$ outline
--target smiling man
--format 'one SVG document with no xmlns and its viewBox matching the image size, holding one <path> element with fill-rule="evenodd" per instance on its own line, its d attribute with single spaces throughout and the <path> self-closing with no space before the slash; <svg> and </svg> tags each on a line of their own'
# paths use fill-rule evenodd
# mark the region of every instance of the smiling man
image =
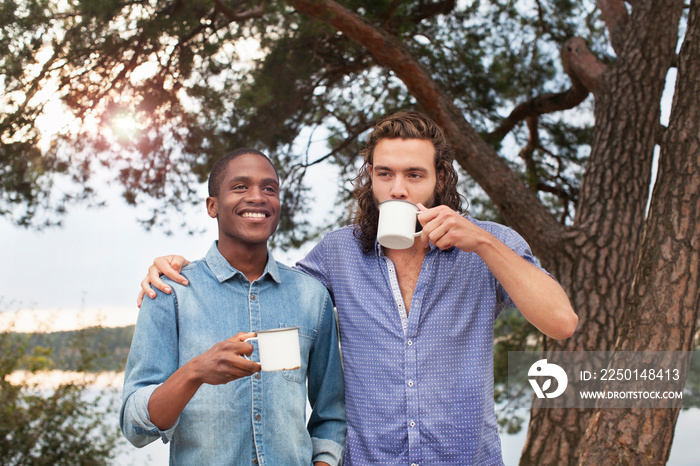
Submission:
<svg viewBox="0 0 700 466">
<path fill-rule="evenodd" d="M 267 157 L 254 149 L 239 149 L 221 158 L 211 169 L 207 213 L 218 221 L 219 237 L 204 259 L 193 262 L 181 271 L 190 286 L 170 283 L 171 294 L 161 294 L 141 307 L 126 368 L 120 423 L 123 433 L 134 445 L 141 447 L 159 438 L 170 443 L 171 464 L 244 465 L 336 465 L 342 459 L 345 431 L 343 382 L 332 303 L 326 288 L 311 277 L 274 261 L 266 243 L 277 227 L 280 214 L 279 181 L 276 171 Z M 244 340 L 258 330 L 299 326 L 301 362 L 300 369 L 260 373 L 260 365 L 245 358 L 255 349 Z M 306 396 L 313 409 L 307 427 L 306 416 Z"/>
<path fill-rule="evenodd" d="M 493 323 L 505 306 L 517 307 L 532 324 L 551 338 L 564 339 L 574 333 L 578 320 L 561 285 L 536 265 L 527 243 L 514 230 L 495 223 L 475 220 L 462 213 L 452 155 L 443 132 L 429 117 L 413 112 L 391 114 L 378 122 L 368 137 L 355 195 L 357 202 L 356 224 L 328 233 L 296 267 L 321 281 L 330 291 L 337 309 L 344 366 L 348 430 L 344 464 L 463 465 L 503 465 L 493 394 Z M 382 247 L 377 242 L 378 204 L 391 198 L 415 203 L 422 212 L 417 216 L 423 228 L 420 238 L 409 249 L 395 250 Z M 163 290 L 159 271 L 180 282 L 176 269 L 188 262 L 178 255 L 156 259 L 141 287 L 152 297 L 150 283 Z"/>
</svg>

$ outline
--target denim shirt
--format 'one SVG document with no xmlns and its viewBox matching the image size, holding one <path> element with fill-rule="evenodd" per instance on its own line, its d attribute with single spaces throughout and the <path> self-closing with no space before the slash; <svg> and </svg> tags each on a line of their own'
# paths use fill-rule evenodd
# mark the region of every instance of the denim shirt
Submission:
<svg viewBox="0 0 700 466">
<path fill-rule="evenodd" d="M 221 255 L 215 242 L 204 259 L 193 262 L 182 270 L 190 285 L 184 286 L 168 280 L 172 294 L 159 293 L 154 300 L 145 299 L 140 311 L 126 368 L 120 422 L 123 433 L 132 444 L 141 447 L 159 438 L 170 443 L 170 464 L 243 465 L 310 465 L 314 461 L 325 461 L 334 466 L 342 459 L 345 431 L 344 389 L 332 302 L 326 289 L 311 277 L 276 262 L 268 251 L 268 261 L 263 276 L 251 283 Z M 272 372 L 262 372 L 221 385 L 202 385 L 187 405 L 174 426 L 164 432 L 160 430 L 149 420 L 148 403 L 152 392 L 186 362 L 210 349 L 214 344 L 238 333 L 293 326 L 300 326 L 301 369 Z M 308 383 L 308 399 L 313 410 L 306 424 L 307 379 Z M 258 360 L 257 342 L 252 342 L 255 349 L 251 359 Z"/>
<path fill-rule="evenodd" d="M 453 248 L 443 251 L 433 246 L 425 256 L 407 315 L 399 286 L 395 265 L 377 244 L 374 251 L 366 255 L 353 233 L 353 227 L 346 227 L 328 234 L 297 266 L 322 282 L 330 291 L 336 305 L 345 375 L 347 423 L 346 465 L 503 465 L 494 405 L 493 346 L 494 321 L 504 308 L 513 304 L 507 293 L 478 255 Z M 527 244 L 515 231 L 501 225 L 470 219 L 533 264 L 534 260 Z"/>
</svg>

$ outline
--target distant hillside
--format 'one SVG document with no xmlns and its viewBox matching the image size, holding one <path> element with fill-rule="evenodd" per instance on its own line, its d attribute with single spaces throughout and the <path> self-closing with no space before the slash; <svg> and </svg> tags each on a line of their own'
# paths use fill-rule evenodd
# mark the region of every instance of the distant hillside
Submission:
<svg viewBox="0 0 700 466">
<path fill-rule="evenodd" d="M 134 331 L 135 325 L 112 328 L 92 327 L 80 330 L 45 333 L 13 333 L 12 337 L 16 345 L 25 345 L 29 348 L 39 347 L 50 350 L 50 358 L 53 363 L 51 368 L 60 370 L 97 371 L 120 371 L 124 370 Z M 81 352 L 87 356 L 90 363 L 85 367 L 81 367 L 79 361 Z"/>
</svg>

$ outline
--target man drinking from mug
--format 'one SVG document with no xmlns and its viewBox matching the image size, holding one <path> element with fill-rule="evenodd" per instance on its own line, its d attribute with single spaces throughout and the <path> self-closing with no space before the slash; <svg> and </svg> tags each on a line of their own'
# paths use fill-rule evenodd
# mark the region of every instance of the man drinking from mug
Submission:
<svg viewBox="0 0 700 466">
<path fill-rule="evenodd" d="M 474 220 L 461 213 L 461 199 L 456 189 L 457 176 L 452 165 L 452 154 L 442 131 L 429 117 L 416 113 L 396 113 L 378 122 L 369 136 L 364 151 L 365 160 L 355 194 L 358 206 L 355 224 L 327 234 L 297 267 L 321 281 L 330 291 L 337 309 L 344 366 L 348 426 L 345 464 L 445 464 L 498 465 L 503 464 L 493 401 L 493 323 L 505 306 L 514 306 L 543 333 L 555 339 L 569 338 L 579 321 L 559 283 L 537 266 L 527 244 L 515 231 L 498 224 Z M 393 199 L 408 201 L 420 208 L 418 219 L 423 228 L 419 238 L 407 249 L 387 249 L 377 243 L 378 204 Z M 141 287 L 151 296 L 150 282 L 162 290 L 159 271 L 179 282 L 177 271 L 187 261 L 178 255 L 156 259 Z"/>
<path fill-rule="evenodd" d="M 324 286 L 309 276 L 276 262 L 267 248 L 267 241 L 277 228 L 280 212 L 279 179 L 273 165 L 265 155 L 253 149 L 239 149 L 219 159 L 210 172 L 207 213 L 218 221 L 219 236 L 205 257 L 181 269 L 189 284 L 188 288 L 170 281 L 171 294 L 160 294 L 141 307 L 126 368 L 120 423 L 123 433 L 134 445 L 141 447 L 159 438 L 170 443 L 170 464 L 243 465 L 337 465 L 342 459 L 346 431 L 343 384 L 332 301 Z M 301 368 L 260 373 L 260 365 L 243 357 L 255 351 L 244 339 L 255 336 L 255 330 L 298 327 L 301 356 Z M 307 426 L 306 417 L 307 391 L 312 412 Z"/>
</svg>

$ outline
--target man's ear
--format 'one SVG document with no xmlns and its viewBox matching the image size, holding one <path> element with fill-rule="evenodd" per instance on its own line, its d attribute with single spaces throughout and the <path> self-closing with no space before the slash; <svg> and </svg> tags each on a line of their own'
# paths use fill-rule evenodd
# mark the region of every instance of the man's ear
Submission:
<svg viewBox="0 0 700 466">
<path fill-rule="evenodd" d="M 208 215 L 212 218 L 217 218 L 218 212 L 218 203 L 216 197 L 207 197 L 206 200 L 206 206 Z"/>
</svg>

